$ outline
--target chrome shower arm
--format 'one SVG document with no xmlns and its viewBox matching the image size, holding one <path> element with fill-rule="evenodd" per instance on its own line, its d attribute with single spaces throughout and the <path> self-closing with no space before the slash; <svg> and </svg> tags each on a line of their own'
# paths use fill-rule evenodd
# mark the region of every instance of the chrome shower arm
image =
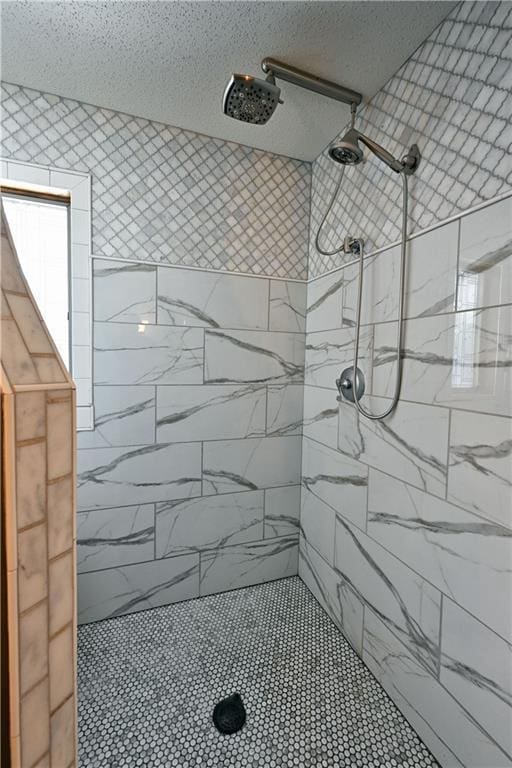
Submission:
<svg viewBox="0 0 512 768">
<path fill-rule="evenodd" d="M 349 104 L 359 105 L 362 100 L 362 94 L 331 81 L 321 78 L 277 60 L 267 57 L 261 61 L 262 70 L 266 73 L 308 90 L 318 93 L 326 97 Z"/>
</svg>

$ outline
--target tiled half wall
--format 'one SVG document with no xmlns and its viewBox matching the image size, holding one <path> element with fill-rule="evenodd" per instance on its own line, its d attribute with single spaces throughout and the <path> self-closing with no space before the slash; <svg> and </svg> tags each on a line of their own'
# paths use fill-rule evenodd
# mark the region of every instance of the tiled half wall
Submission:
<svg viewBox="0 0 512 768">
<path fill-rule="evenodd" d="M 353 362 L 356 267 L 349 266 L 308 283 L 300 556 L 299 573 L 443 765 L 471 768 L 512 766 L 512 233 L 512 196 L 413 239 L 409 245 L 402 392 L 396 412 L 383 422 L 358 417 L 352 404 L 337 405 L 334 379 Z M 360 366 L 366 378 L 365 407 L 378 413 L 388 404 L 394 380 L 399 248 L 392 248 L 366 259 Z"/>
<path fill-rule="evenodd" d="M 304 283 L 98 259 L 94 259 L 94 325 L 95 430 L 78 435 L 78 520 L 79 622 L 95 620 L 297 573 L 306 287 Z"/>
</svg>

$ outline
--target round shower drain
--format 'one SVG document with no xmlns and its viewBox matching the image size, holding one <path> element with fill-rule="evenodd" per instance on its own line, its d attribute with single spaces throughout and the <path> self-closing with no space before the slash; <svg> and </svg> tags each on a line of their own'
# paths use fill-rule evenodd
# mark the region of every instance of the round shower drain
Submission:
<svg viewBox="0 0 512 768">
<path fill-rule="evenodd" d="M 246 721 L 246 711 L 241 697 L 237 692 L 217 703 L 213 711 L 213 721 L 215 726 L 220 733 L 227 734 L 232 734 L 240 730 L 244 725 Z"/>
</svg>

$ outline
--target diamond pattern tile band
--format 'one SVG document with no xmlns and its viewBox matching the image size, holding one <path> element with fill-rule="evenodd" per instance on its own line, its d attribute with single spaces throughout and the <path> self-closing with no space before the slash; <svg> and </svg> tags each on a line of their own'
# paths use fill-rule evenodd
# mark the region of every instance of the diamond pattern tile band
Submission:
<svg viewBox="0 0 512 768">
<path fill-rule="evenodd" d="M 280 768 L 296 766 L 302 768 L 434 768 L 438 764 L 324 611 L 297 577 L 86 625 L 79 629 L 79 754 L 81 768 L 193 768 Z M 233 692 L 241 693 L 247 712 L 247 723 L 241 731 L 230 736 L 218 734 L 211 719 L 215 703 Z"/>
<path fill-rule="evenodd" d="M 143 119 L 10 84 L 2 84 L 2 153 L 17 160 L 92 173 L 93 231 L 93 252 L 99 255 L 302 279 L 307 277 L 307 248 L 309 216 L 310 164 Z"/>
<path fill-rule="evenodd" d="M 356 127 L 399 157 L 415 141 L 423 154 L 419 169 L 410 180 L 410 232 L 421 230 L 508 191 L 512 183 L 512 168 L 509 151 L 512 104 L 512 48 L 509 43 L 512 27 L 512 3 L 464 2 L 459 4 L 367 105 L 358 111 Z M 321 243 L 323 250 L 334 250 L 347 234 L 366 238 L 366 253 L 395 241 L 400 238 L 401 189 L 395 175 L 367 151 L 365 164 L 347 168 L 337 201 L 323 229 Z M 310 278 L 342 265 L 344 256 L 325 257 L 316 251 L 314 238 L 332 195 L 341 167 L 335 165 L 324 152 L 313 165 L 309 269 Z"/>
</svg>

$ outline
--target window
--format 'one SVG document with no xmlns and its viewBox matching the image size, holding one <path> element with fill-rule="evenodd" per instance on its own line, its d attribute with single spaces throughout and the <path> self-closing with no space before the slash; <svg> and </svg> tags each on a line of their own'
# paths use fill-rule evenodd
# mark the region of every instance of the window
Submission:
<svg viewBox="0 0 512 768">
<path fill-rule="evenodd" d="M 24 274 L 50 333 L 66 366 L 70 369 L 69 290 L 69 241 L 68 228 L 69 200 L 57 200 L 55 195 L 46 197 L 42 194 L 34 197 L 9 193 L 3 196 L 4 208 L 17 252 Z"/>
<path fill-rule="evenodd" d="M 92 375 L 92 347 L 91 190 L 91 175 L 86 173 L 0 158 L 1 177 L 0 181 L 10 209 L 7 215 L 22 265 L 28 281 L 56 343 L 76 385 L 77 415 L 77 430 L 92 430 L 94 426 Z M 24 258 L 22 242 L 28 238 L 31 249 L 30 234 L 38 228 L 39 233 L 38 241 L 41 249 L 38 256 Z M 65 239 L 59 224 L 67 226 Z M 48 300 L 47 310 L 43 307 L 45 294 Z M 48 230 L 53 233 L 46 240 Z M 52 248 L 44 244 L 53 242 Z M 40 290 L 35 286 L 39 279 Z M 32 203 L 23 207 L 22 202 Z M 56 230 L 63 236 L 57 237 Z"/>
</svg>

